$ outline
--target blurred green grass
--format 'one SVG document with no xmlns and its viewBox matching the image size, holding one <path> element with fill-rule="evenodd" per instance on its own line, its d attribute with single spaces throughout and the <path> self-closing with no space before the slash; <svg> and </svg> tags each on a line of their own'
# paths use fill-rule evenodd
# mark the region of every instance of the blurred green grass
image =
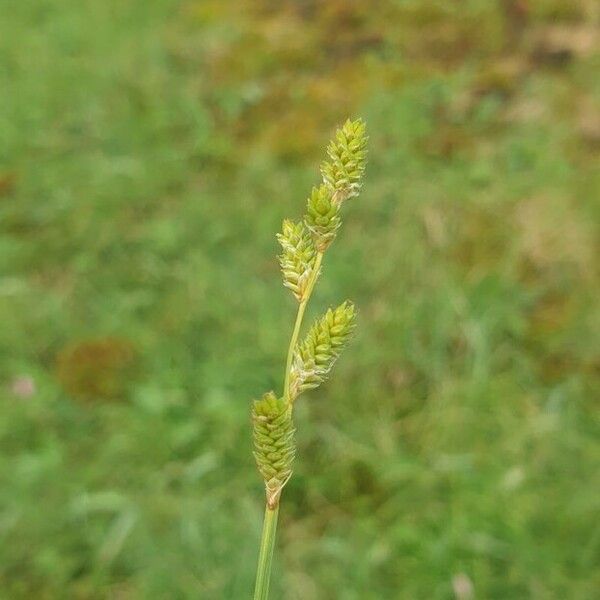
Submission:
<svg viewBox="0 0 600 600">
<path fill-rule="evenodd" d="M 298 599 L 593 599 L 600 585 L 599 452 L 600 324 L 598 263 L 600 208 L 597 13 L 590 2 L 468 0 L 462 3 L 258 2 L 49 0 L 0 2 L 0 386 L 0 598 L 247 598 L 252 588 L 262 514 L 262 490 L 250 453 L 249 401 L 280 382 L 294 304 L 280 284 L 274 235 L 284 217 L 300 215 L 331 129 L 350 114 L 364 116 L 371 132 L 370 161 L 363 196 L 348 206 L 343 233 L 332 249 L 311 313 L 350 296 L 361 309 L 358 335 L 324 391 L 298 406 L 299 454 L 295 476 L 286 489 L 272 597 Z"/>
</svg>

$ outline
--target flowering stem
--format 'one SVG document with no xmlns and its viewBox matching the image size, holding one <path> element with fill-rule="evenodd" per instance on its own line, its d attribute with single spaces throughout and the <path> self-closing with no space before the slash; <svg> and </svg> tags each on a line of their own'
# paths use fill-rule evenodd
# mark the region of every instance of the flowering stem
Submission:
<svg viewBox="0 0 600 600">
<path fill-rule="evenodd" d="M 298 346 L 298 339 L 306 309 L 320 272 L 324 252 L 335 238 L 341 223 L 340 209 L 343 201 L 358 194 L 365 165 L 366 145 L 365 124 L 360 119 L 347 122 L 337 131 L 327 150 L 328 159 L 321 166 L 322 184 L 311 191 L 303 220 L 296 222 L 286 219 L 277 238 L 283 250 L 279 258 L 285 287 L 290 289 L 299 304 L 287 354 L 282 396 L 277 396 L 272 390 L 253 402 L 252 410 L 254 453 L 258 469 L 264 480 L 266 493 L 266 506 L 259 557 L 254 600 L 267 600 L 281 492 L 292 475 L 292 464 L 296 453 L 295 432 L 292 415 L 293 403 L 299 393 L 318 387 L 333 366 L 354 327 L 355 307 L 348 300 L 334 310 L 329 309 L 324 316 L 313 325 L 303 343 Z"/>
<path fill-rule="evenodd" d="M 279 503 L 272 508 L 267 504 L 265 512 L 257 573 L 254 597 L 254 600 L 267 600 L 269 587 L 272 560 L 278 516 Z"/>
<path fill-rule="evenodd" d="M 275 506 L 267 499 L 259 557 L 254 600 L 267 600 L 268 592 L 279 507 L 279 496 L 277 496 Z M 290 342 L 287 356 L 283 396 L 291 411 L 290 380 L 290 374 L 293 357 L 306 308 L 316 281 L 318 277 L 323 256 L 323 252 L 318 252 L 315 261 L 312 273 L 306 289 L 305 295 L 299 306 Z"/>
<path fill-rule="evenodd" d="M 289 390 L 291 368 L 293 357 L 306 308 L 315 284 L 318 277 L 323 257 L 323 253 L 318 251 L 315 261 L 311 276 L 307 286 L 305 295 L 299 306 L 294 327 L 290 341 L 287 356 L 284 384 L 284 397 L 287 403 L 291 405 L 290 388 Z"/>
</svg>

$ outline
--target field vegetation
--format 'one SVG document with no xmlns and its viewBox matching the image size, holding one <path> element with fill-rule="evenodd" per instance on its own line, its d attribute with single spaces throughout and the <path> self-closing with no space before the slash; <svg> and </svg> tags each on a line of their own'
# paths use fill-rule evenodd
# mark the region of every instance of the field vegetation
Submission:
<svg viewBox="0 0 600 600">
<path fill-rule="evenodd" d="M 298 457 L 282 506 L 272 597 L 291 600 L 474 599 L 594 600 L 600 588 L 600 420 L 600 268 L 600 65 L 597 5 L 587 0 L 346 1 L 114 0 L 0 0 L 0 599 L 243 599 L 251 596 L 263 507 L 262 485 L 252 461 L 250 401 L 279 386 L 295 300 L 280 287 L 274 232 L 302 206 L 334 127 L 348 116 L 361 116 L 369 127 L 369 163 L 361 199 L 348 201 L 346 221 L 310 309 L 309 321 L 346 296 L 359 306 L 357 333 L 332 381 L 297 405 Z"/>
</svg>

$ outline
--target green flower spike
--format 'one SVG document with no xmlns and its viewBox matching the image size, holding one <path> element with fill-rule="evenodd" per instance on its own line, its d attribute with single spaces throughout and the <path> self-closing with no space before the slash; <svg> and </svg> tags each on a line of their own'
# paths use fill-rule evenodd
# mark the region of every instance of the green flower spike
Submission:
<svg viewBox="0 0 600 600">
<path fill-rule="evenodd" d="M 334 310 L 329 309 L 323 317 L 315 322 L 304 340 L 296 349 L 293 362 L 290 387 L 291 391 L 290 396 L 292 400 L 304 391 L 318 387 L 326 378 L 347 342 L 355 326 L 356 311 L 353 303 L 346 301 Z"/>
<path fill-rule="evenodd" d="M 320 252 L 324 252 L 335 238 L 341 223 L 340 210 L 340 204 L 334 202 L 331 189 L 327 184 L 323 184 L 318 187 L 314 187 L 307 203 L 307 213 L 305 216 L 305 224 L 312 234 L 316 248 Z"/>
<path fill-rule="evenodd" d="M 337 130 L 334 138 L 326 149 L 330 160 L 322 163 L 321 168 L 322 179 L 333 191 L 333 198 L 335 203 L 340 203 L 347 199 L 358 195 L 361 185 L 360 181 L 365 170 L 366 158 L 366 144 L 368 139 L 366 135 L 366 124 L 360 119 L 353 121 L 347 120 L 343 126 Z"/>
<path fill-rule="evenodd" d="M 302 222 L 295 223 L 287 219 L 283 221 L 282 232 L 276 236 L 282 248 L 282 254 L 278 256 L 283 276 L 284 286 L 290 289 L 300 303 L 304 299 L 313 270 L 316 256 L 316 251 L 310 234 Z"/>
<path fill-rule="evenodd" d="M 273 392 L 269 392 L 260 400 L 254 402 L 252 416 L 253 424 L 254 454 L 258 469 L 264 480 L 267 498 L 267 504 L 271 507 L 277 506 L 282 489 L 292 475 L 292 465 L 295 454 L 294 429 L 291 414 L 286 402 L 282 398 L 278 399 Z"/>
</svg>

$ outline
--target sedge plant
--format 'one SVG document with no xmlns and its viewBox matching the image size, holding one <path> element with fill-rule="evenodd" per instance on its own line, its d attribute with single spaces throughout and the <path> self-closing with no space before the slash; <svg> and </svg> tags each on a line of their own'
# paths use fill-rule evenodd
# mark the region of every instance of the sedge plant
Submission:
<svg viewBox="0 0 600 600">
<path fill-rule="evenodd" d="M 266 493 L 266 504 L 254 599 L 267 600 L 280 499 L 283 489 L 291 477 L 296 450 L 293 416 L 294 403 L 303 392 L 316 388 L 326 379 L 354 329 L 356 312 L 353 304 L 347 300 L 336 308 L 331 308 L 320 318 L 315 321 L 301 342 L 299 338 L 306 309 L 316 283 L 321 273 L 322 263 L 325 254 L 336 237 L 341 224 L 341 212 L 345 201 L 359 194 L 366 161 L 366 143 L 365 124 L 360 120 L 349 120 L 338 130 L 327 148 L 327 158 L 321 165 L 322 184 L 313 188 L 307 202 L 306 213 L 301 221 L 284 220 L 281 232 L 276 235 L 282 249 L 279 259 L 285 287 L 289 289 L 299 304 L 287 354 L 282 395 L 271 391 L 253 403 L 252 412 L 254 451 L 257 467 L 264 481 Z"/>
</svg>

